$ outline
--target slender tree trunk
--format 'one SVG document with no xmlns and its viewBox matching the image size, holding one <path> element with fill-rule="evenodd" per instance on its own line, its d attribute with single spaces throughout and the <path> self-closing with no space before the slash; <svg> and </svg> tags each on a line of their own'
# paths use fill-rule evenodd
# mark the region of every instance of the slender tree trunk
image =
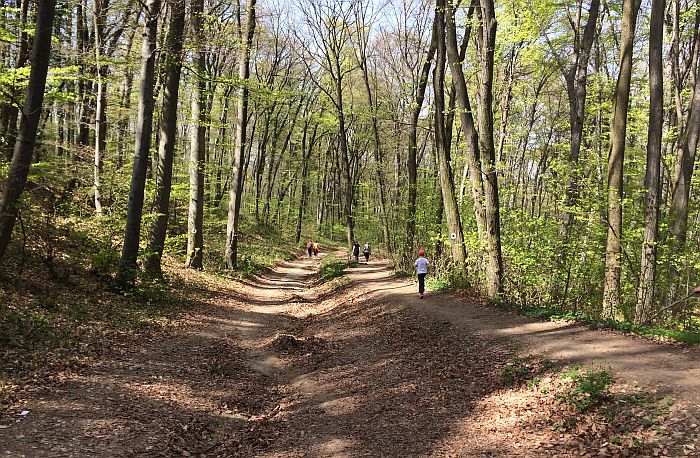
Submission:
<svg viewBox="0 0 700 458">
<path fill-rule="evenodd" d="M 301 236 L 304 211 L 308 203 L 308 179 L 309 161 L 316 141 L 317 135 L 318 124 L 315 125 L 310 140 L 307 141 L 307 137 L 309 125 L 309 121 L 307 121 L 305 125 L 302 140 L 302 159 L 301 182 L 301 194 L 297 216 L 295 236 L 295 242 L 299 243 Z"/>
<path fill-rule="evenodd" d="M 106 114 L 107 92 L 106 81 L 107 67 L 102 65 L 103 54 L 105 36 L 104 35 L 104 25 L 106 10 L 103 0 L 95 0 L 93 5 L 94 23 L 95 58 L 97 71 L 97 91 L 95 125 L 95 143 L 93 173 L 93 186 L 95 210 L 98 216 L 102 213 L 101 190 L 101 178 L 103 167 L 103 156 L 105 152 L 106 140 Z"/>
<path fill-rule="evenodd" d="M 241 86 L 238 92 L 238 112 L 236 124 L 236 147 L 234 155 L 234 162 L 230 184 L 226 250 L 225 255 L 225 260 L 229 268 L 236 269 L 237 261 L 241 199 L 243 190 L 244 178 L 243 169 L 247 126 L 249 70 L 249 65 L 252 41 L 255 28 L 255 8 L 256 0 L 249 0 L 245 41 L 242 45 L 239 66 L 239 78 Z"/>
<path fill-rule="evenodd" d="M 608 161 L 608 228 L 603 306 L 603 317 L 620 320 L 624 318 L 621 308 L 620 286 L 621 280 L 621 256 L 623 177 L 623 170 L 628 111 L 632 66 L 633 43 L 637 17 L 641 0 L 623 0 L 622 29 L 620 47 L 620 68 L 615 91 L 611 128 L 611 149 Z"/>
<path fill-rule="evenodd" d="M 165 77 L 159 138 L 158 157 L 156 168 L 155 212 L 156 216 L 149 233 L 144 268 L 152 276 L 162 276 L 161 263 L 168 223 L 174 154 L 177 138 L 177 119 L 182 60 L 183 37 L 185 21 L 185 0 L 169 0 L 171 7 L 170 20 L 163 58 L 165 62 Z"/>
<path fill-rule="evenodd" d="M 154 108 L 153 91 L 155 71 L 155 55 L 157 35 L 157 21 L 160 9 L 160 0 L 147 0 L 145 21 L 143 35 L 139 101 L 138 106 L 138 117 L 134 159 L 128 202 L 124 243 L 117 275 L 117 283 L 122 289 L 132 286 L 136 278 L 137 270 L 137 262 L 143 207 L 147 167 L 151 143 L 153 108 Z"/>
<path fill-rule="evenodd" d="M 463 59 L 458 49 L 454 16 L 455 11 L 450 2 L 447 6 L 446 45 L 448 60 L 450 66 L 456 98 L 459 108 L 461 128 L 466 140 L 466 161 L 465 174 L 468 169 L 470 180 L 479 240 L 484 240 L 486 233 L 486 219 L 484 205 L 484 191 L 481 167 L 481 156 L 479 148 L 479 139 L 475 126 L 465 78 L 462 67 Z M 468 27 L 465 33 L 465 42 L 467 42 L 471 33 L 471 27 Z M 468 17 L 471 18 L 474 8 L 470 8 Z"/>
<path fill-rule="evenodd" d="M 568 161 L 569 177 L 567 182 L 564 224 L 562 230 L 564 234 L 568 234 L 568 229 L 573 222 L 575 213 L 575 207 L 578 202 L 578 186 L 577 170 L 583 137 L 583 131 L 585 119 L 585 105 L 587 94 L 588 65 L 591 50 L 595 35 L 600 6 L 600 0 L 591 0 L 589 8 L 587 23 L 584 29 L 583 38 L 575 43 L 574 51 L 571 56 L 571 64 L 568 70 L 561 69 L 566 84 L 569 107 L 570 129 L 570 145 Z"/>
<path fill-rule="evenodd" d="M 638 298 L 635 316 L 635 323 L 640 324 L 646 322 L 653 307 L 655 288 L 659 211 L 660 199 L 661 147 L 663 123 L 663 44 L 665 0 L 652 0 L 649 43 L 649 83 L 650 97 L 646 171 L 645 182 L 646 191 L 645 202 L 645 217 L 644 240 L 641 259 L 641 274 L 638 292 Z"/>
<path fill-rule="evenodd" d="M 206 70 L 206 57 L 203 26 L 204 4 L 203 0 L 195 0 L 192 5 L 192 26 L 195 37 L 196 55 L 194 59 L 196 67 L 196 82 L 193 87 L 191 111 L 191 133 L 189 170 L 190 186 L 188 220 L 187 256 L 186 267 L 198 269 L 203 269 L 203 251 L 204 245 L 203 236 L 204 187 L 206 155 L 205 145 L 206 113 L 205 109 L 206 85 L 204 74 Z"/>
<path fill-rule="evenodd" d="M 6 160 L 12 161 L 17 135 L 17 124 L 19 112 L 19 108 L 18 101 L 21 89 L 17 87 L 11 87 L 11 96 L 12 98 L 3 111 L 3 119 L 0 127 L 4 145 Z M 18 50 L 14 68 L 18 69 L 25 66 L 29 57 L 29 37 L 26 29 L 30 0 L 21 0 L 19 7 L 19 19 L 18 28 L 21 30 L 17 37 L 17 42 Z"/>
<path fill-rule="evenodd" d="M 31 68 L 24 106 L 21 115 L 20 128 L 14 146 L 14 150 L 10 166 L 0 202 L 0 259 L 3 258 L 10 240 L 17 215 L 19 199 L 24 189 L 27 179 L 36 141 L 38 127 L 41 115 L 48 69 L 55 11 L 55 0 L 43 0 L 38 3 L 36 18 L 36 25 L 33 43 L 31 61 Z"/>
<path fill-rule="evenodd" d="M 408 192 L 407 215 L 406 246 L 408 253 L 407 259 L 410 263 L 414 245 L 416 222 L 417 178 L 417 152 L 418 148 L 417 141 L 418 121 L 422 109 L 430 71 L 437 46 L 437 18 L 434 18 L 430 45 L 426 57 L 425 61 L 422 66 L 417 86 L 414 90 L 413 104 L 409 122 L 407 165 Z"/>
<path fill-rule="evenodd" d="M 691 72 L 694 76 L 693 81 L 691 98 L 684 130 L 682 131 L 677 142 L 676 161 L 672 185 L 672 198 L 670 211 L 671 217 L 670 231 L 673 236 L 676 253 L 682 253 L 686 243 L 691 182 L 695 166 L 696 153 L 700 131 L 700 32 L 697 28 L 700 21 L 700 9 L 696 21 L 694 43 L 690 64 Z M 670 301 L 675 300 L 679 273 L 678 266 L 672 265 L 671 272 L 671 286 Z"/>
<path fill-rule="evenodd" d="M 461 221 L 455 193 L 451 166 L 448 157 L 446 146 L 445 113 L 444 87 L 446 52 L 445 37 L 445 0 L 437 0 L 436 15 L 438 23 L 436 65 L 433 75 L 433 80 L 435 103 L 435 137 L 440 183 L 450 240 L 452 259 L 459 270 L 463 270 L 466 257 Z"/>
<path fill-rule="evenodd" d="M 485 199 L 486 204 L 485 209 L 487 228 L 487 261 L 486 266 L 487 288 L 488 295 L 493 298 L 501 294 L 503 287 L 503 266 L 501 248 L 500 225 L 500 209 L 494 141 L 493 108 L 493 76 L 496 29 L 496 20 L 493 0 L 480 0 L 480 10 L 481 20 L 479 28 L 480 58 L 481 73 L 479 91 L 478 117 L 479 121 L 479 143 L 482 161 L 482 171 L 485 175 L 484 185 Z"/>
</svg>

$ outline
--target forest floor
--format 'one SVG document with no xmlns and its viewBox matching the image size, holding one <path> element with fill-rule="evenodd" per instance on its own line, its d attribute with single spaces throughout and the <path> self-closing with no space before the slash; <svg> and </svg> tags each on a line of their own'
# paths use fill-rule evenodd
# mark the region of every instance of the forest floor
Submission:
<svg viewBox="0 0 700 458">
<path fill-rule="evenodd" d="M 452 293 L 430 294 L 421 300 L 411 279 L 394 277 L 387 264 L 376 260 L 350 267 L 347 276 L 320 283 L 317 273 L 320 259 L 299 258 L 247 281 L 229 281 L 204 273 L 190 272 L 199 287 L 189 292 L 183 315 L 134 339 L 113 340 L 107 349 L 43 380 L 36 380 L 22 388 L 0 412 L 0 456 L 258 456 L 262 457 L 437 456 L 699 456 L 700 443 L 700 358 L 697 347 L 662 344 L 614 332 L 524 318 L 509 310 L 488 305 L 474 297 Z M 598 397 L 588 397 L 598 381 L 584 374 L 612 374 L 616 380 Z"/>
</svg>

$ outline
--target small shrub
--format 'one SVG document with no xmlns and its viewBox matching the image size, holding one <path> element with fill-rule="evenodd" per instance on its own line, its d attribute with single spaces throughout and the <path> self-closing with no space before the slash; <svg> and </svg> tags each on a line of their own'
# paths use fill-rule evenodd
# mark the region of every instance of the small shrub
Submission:
<svg viewBox="0 0 700 458">
<path fill-rule="evenodd" d="M 428 290 L 435 291 L 446 291 L 452 287 L 450 280 L 447 276 L 441 275 L 437 275 L 435 276 L 428 276 L 426 279 L 426 285 Z"/>
<path fill-rule="evenodd" d="M 98 251 L 89 255 L 89 271 L 94 274 L 102 278 L 110 278 L 115 271 L 119 261 L 119 254 L 117 250 L 110 246 L 108 247 L 103 247 Z"/>
<path fill-rule="evenodd" d="M 571 390 L 559 396 L 563 401 L 574 405 L 581 413 L 595 405 L 599 404 L 605 395 L 608 387 L 613 383 L 614 379 L 612 375 L 606 370 L 588 371 L 581 370 L 579 366 L 575 366 L 566 372 L 562 373 L 561 378 L 572 382 Z"/>
<path fill-rule="evenodd" d="M 512 362 L 506 365 L 503 370 L 500 377 L 501 381 L 505 383 L 510 383 L 519 382 L 527 376 L 530 372 L 531 368 L 527 358 L 514 357 Z"/>
<path fill-rule="evenodd" d="M 345 272 L 345 268 L 347 267 L 347 263 L 343 261 L 333 254 L 329 254 L 323 258 L 320 266 L 319 273 L 320 278 L 326 280 L 342 276 Z"/>
</svg>

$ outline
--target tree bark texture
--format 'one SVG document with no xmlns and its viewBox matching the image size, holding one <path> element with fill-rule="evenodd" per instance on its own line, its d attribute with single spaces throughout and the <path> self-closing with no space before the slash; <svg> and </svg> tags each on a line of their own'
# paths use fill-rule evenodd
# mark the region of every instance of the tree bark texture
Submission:
<svg viewBox="0 0 700 458">
<path fill-rule="evenodd" d="M 661 158 L 661 147 L 663 123 L 663 44 L 665 0 L 652 0 L 649 43 L 649 83 L 650 97 L 646 171 L 645 182 L 646 193 L 645 198 L 645 218 L 644 239 L 642 248 L 640 276 L 637 305 L 635 315 L 635 323 L 641 324 L 647 321 L 654 302 L 656 270 L 660 192 Z"/>
<path fill-rule="evenodd" d="M 623 0 L 622 28 L 620 46 L 620 68 L 615 90 L 611 128 L 611 147 L 608 163 L 608 231 L 606 251 L 605 277 L 602 315 L 607 318 L 620 320 L 624 318 L 621 308 L 620 286 L 621 282 L 621 263 L 622 247 L 621 243 L 622 219 L 623 169 L 632 66 L 633 43 L 634 39 L 637 15 L 640 7 L 640 0 Z"/>
<path fill-rule="evenodd" d="M 165 79 L 161 114 L 158 153 L 156 168 L 156 186 L 154 204 L 155 219 L 149 231 L 144 268 L 152 276 L 162 276 L 161 262 L 168 223 L 174 154 L 177 141 L 177 117 L 183 53 L 183 36 L 185 21 L 185 0 L 170 0 L 171 12 L 163 58 L 165 62 Z"/>
<path fill-rule="evenodd" d="M 236 124 L 236 143 L 232 173 L 232 177 L 230 181 L 227 229 L 227 238 L 225 250 L 225 260 L 228 268 L 235 269 L 237 264 L 241 198 L 243 190 L 244 178 L 243 168 L 245 160 L 245 144 L 246 140 L 249 84 L 249 68 L 250 54 L 255 25 L 255 8 L 256 0 L 249 0 L 245 41 L 242 45 L 239 66 L 239 79 L 241 83 L 238 93 L 238 110 Z"/>
<path fill-rule="evenodd" d="M 126 288 L 133 286 L 137 272 L 137 261 L 143 208 L 146 177 L 151 141 L 153 111 L 154 107 L 153 92 L 155 72 L 155 54 L 157 38 L 157 22 L 160 9 L 160 0 L 147 0 L 142 45 L 138 109 L 138 117 L 136 131 L 134 160 L 128 201 L 124 243 L 117 275 L 117 283 L 119 287 Z"/>
<path fill-rule="evenodd" d="M 478 112 L 479 142 L 482 163 L 480 168 L 484 174 L 485 211 L 487 236 L 487 261 L 486 266 L 487 292 L 490 297 L 494 298 L 503 292 L 503 267 L 500 230 L 500 209 L 494 140 L 493 105 L 493 78 L 496 31 L 497 27 L 493 0 L 480 0 L 480 14 L 479 37 L 477 41 L 480 45 L 479 53 L 481 70 L 480 75 Z"/>
<path fill-rule="evenodd" d="M 204 175 L 206 159 L 205 141 L 206 127 L 206 113 L 205 109 L 206 85 L 204 74 L 206 70 L 206 57 L 203 26 L 204 4 L 203 0 L 195 0 L 192 5 L 192 27 L 195 38 L 195 52 L 194 61 L 196 68 L 196 82 L 193 86 L 191 106 L 191 112 L 189 170 L 189 199 L 188 222 L 187 254 L 186 267 L 198 269 L 203 269 L 203 222 L 205 179 Z"/>
<path fill-rule="evenodd" d="M 463 270 L 466 254 L 460 216 L 456 198 L 451 167 L 446 149 L 445 112 L 444 87 L 446 54 L 445 33 L 445 0 L 436 0 L 436 16 L 438 24 L 437 37 L 436 65 L 433 75 L 433 82 L 435 102 L 435 136 L 440 185 L 450 240 L 450 245 L 453 261 L 459 270 Z"/>
<path fill-rule="evenodd" d="M 40 0 L 37 7 L 35 32 L 32 49 L 31 66 L 25 101 L 21 114 L 20 128 L 14 144 L 12 159 L 0 202 L 0 259 L 2 259 L 9 243 L 17 216 L 19 200 L 26 183 L 37 137 L 37 131 L 41 116 L 51 49 L 51 42 L 55 12 L 55 0 Z"/>
</svg>

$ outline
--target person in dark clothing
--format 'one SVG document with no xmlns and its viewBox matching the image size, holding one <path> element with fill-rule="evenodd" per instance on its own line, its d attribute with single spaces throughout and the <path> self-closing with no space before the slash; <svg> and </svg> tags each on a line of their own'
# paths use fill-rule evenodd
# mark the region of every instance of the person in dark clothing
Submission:
<svg viewBox="0 0 700 458">
<path fill-rule="evenodd" d="M 366 260 L 366 262 L 368 262 L 371 251 L 371 248 L 369 242 L 364 243 L 363 254 Z"/>
<path fill-rule="evenodd" d="M 360 246 L 358 242 L 356 241 L 353 242 L 352 254 L 356 263 L 360 262 L 359 261 Z"/>
</svg>

